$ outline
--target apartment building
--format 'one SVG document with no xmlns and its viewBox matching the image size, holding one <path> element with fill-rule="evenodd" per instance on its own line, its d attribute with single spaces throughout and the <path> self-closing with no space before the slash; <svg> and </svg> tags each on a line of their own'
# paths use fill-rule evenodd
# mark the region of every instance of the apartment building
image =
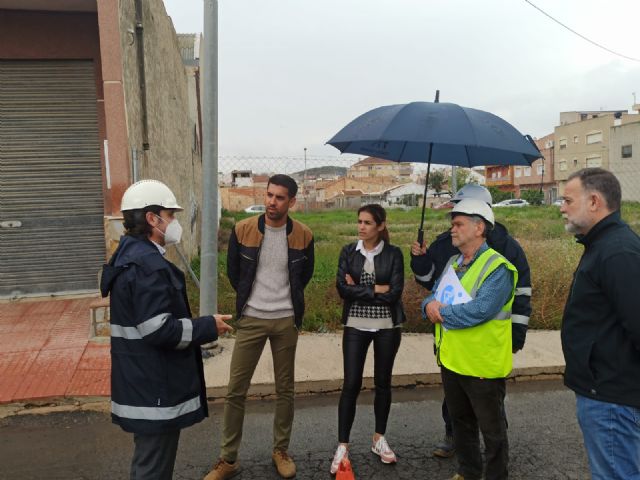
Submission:
<svg viewBox="0 0 640 480">
<path fill-rule="evenodd" d="M 531 166 L 514 166 L 514 183 L 516 196 L 519 198 L 522 190 L 542 189 L 544 193 L 544 203 L 552 203 L 557 197 L 557 190 L 554 175 L 554 134 L 552 133 L 534 141 L 536 145 L 544 157 L 533 162 Z"/>
<path fill-rule="evenodd" d="M 609 169 L 614 173 L 621 183 L 622 195 L 622 199 L 628 201 L 640 201 L 640 118 L 637 121 L 624 124 L 615 125 L 611 127 L 610 132 L 609 159 Z M 640 104 L 633 107 L 640 110 Z"/>
<path fill-rule="evenodd" d="M 375 177 L 389 177 L 397 180 L 409 182 L 413 171 L 412 167 L 410 163 L 403 163 L 371 157 L 367 157 L 353 165 L 348 169 L 347 176 L 352 178 Z"/>
<path fill-rule="evenodd" d="M 572 173 L 586 167 L 599 167 L 610 169 L 609 149 L 611 128 L 616 124 L 622 125 L 638 120 L 638 116 L 634 114 L 629 114 L 626 109 L 605 111 L 577 111 L 560 113 L 560 125 L 556 126 L 554 130 L 555 141 L 554 148 L 554 173 L 555 179 L 558 184 L 558 194 L 562 195 L 567 178 Z"/>
</svg>

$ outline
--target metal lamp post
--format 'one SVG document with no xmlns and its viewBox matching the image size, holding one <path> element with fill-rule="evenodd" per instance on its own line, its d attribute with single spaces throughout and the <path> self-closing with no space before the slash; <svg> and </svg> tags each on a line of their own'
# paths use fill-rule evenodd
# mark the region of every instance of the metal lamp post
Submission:
<svg viewBox="0 0 640 480">
<path fill-rule="evenodd" d="M 307 165 L 307 149 L 308 148 L 304 147 L 304 164 L 303 185 L 303 192 L 305 201 L 304 204 L 304 210 L 305 214 L 307 213 L 308 209 L 308 196 L 306 187 Z"/>
</svg>

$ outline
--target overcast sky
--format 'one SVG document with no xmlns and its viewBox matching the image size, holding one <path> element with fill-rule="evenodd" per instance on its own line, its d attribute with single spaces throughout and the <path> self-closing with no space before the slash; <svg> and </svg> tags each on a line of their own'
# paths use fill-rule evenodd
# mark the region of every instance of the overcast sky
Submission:
<svg viewBox="0 0 640 480">
<path fill-rule="evenodd" d="M 561 111 L 630 109 L 635 91 L 640 104 L 640 63 L 608 53 L 561 27 L 522 0 L 219 0 L 219 156 L 301 157 L 306 146 L 309 159 L 336 158 L 337 150 L 323 144 L 350 120 L 377 106 L 416 101 L 433 101 L 436 88 L 440 90 L 440 100 L 488 111 L 503 117 L 523 133 L 540 137 L 552 132 Z M 640 0 L 532 0 L 536 5 L 581 34 L 623 55 L 640 59 Z M 203 31 L 203 0 L 163 0 L 178 34 Z"/>
</svg>

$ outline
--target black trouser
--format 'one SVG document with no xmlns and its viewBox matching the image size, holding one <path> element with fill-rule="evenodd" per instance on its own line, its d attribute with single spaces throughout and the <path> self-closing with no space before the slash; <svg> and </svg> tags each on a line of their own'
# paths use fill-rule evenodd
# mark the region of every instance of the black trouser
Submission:
<svg viewBox="0 0 640 480">
<path fill-rule="evenodd" d="M 339 420 L 339 442 L 348 444 L 350 433 L 355 416 L 357 398 L 362 387 L 363 372 L 367 351 L 372 340 L 374 345 L 374 373 L 375 395 L 374 405 L 375 419 L 375 433 L 385 434 L 391 403 L 391 385 L 393 364 L 401 341 L 401 328 L 382 329 L 375 332 L 368 332 L 345 326 L 343 336 L 343 350 L 344 382 L 339 404 L 338 414 Z"/>
<path fill-rule="evenodd" d="M 134 439 L 135 447 L 131 467 L 130 480 L 171 480 L 172 478 L 180 433 L 180 429 L 166 433 L 148 435 L 138 434 L 134 434 Z"/>
<path fill-rule="evenodd" d="M 508 444 L 506 424 L 503 413 L 503 405 L 506 389 L 506 379 L 484 379 L 461 375 L 442 367 L 442 377 L 446 400 L 453 424 L 453 434 L 459 466 L 458 473 L 468 480 L 479 480 L 483 473 L 479 434 L 478 430 L 482 431 L 485 447 L 486 467 L 485 480 L 502 480 L 508 478 Z"/>
<path fill-rule="evenodd" d="M 448 436 L 453 436 L 453 428 L 445 397 L 442 403 L 442 417 L 445 423 L 445 434 Z M 502 412 L 506 426 L 508 427 L 508 420 L 507 420 L 505 408 L 503 402 L 502 408 Z"/>
<path fill-rule="evenodd" d="M 442 417 L 445 423 L 445 433 L 448 437 L 453 435 L 453 427 L 446 401 L 446 396 L 443 400 L 442 405 Z"/>
</svg>

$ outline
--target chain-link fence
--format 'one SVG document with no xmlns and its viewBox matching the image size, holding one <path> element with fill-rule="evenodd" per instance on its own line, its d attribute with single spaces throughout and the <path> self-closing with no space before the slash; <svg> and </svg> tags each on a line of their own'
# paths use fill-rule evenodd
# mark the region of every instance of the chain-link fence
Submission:
<svg viewBox="0 0 640 480">
<path fill-rule="evenodd" d="M 235 221 L 259 211 L 251 206 L 263 206 L 269 176 L 276 173 L 285 173 L 295 178 L 299 186 L 296 205 L 291 214 L 312 228 L 316 242 L 316 264 L 313 279 L 305 294 L 307 306 L 304 323 L 304 329 L 318 331 L 334 330 L 340 326 L 341 303 L 335 289 L 335 277 L 340 249 L 357 238 L 356 209 L 367 203 L 379 203 L 387 208 L 391 242 L 404 252 L 406 277 L 403 300 L 408 318 L 406 328 L 410 331 L 429 331 L 429 322 L 422 321 L 419 304 L 428 292 L 413 281 L 409 264 L 411 244 L 416 238 L 425 186 L 426 164 L 404 164 L 348 155 L 334 157 L 221 157 L 219 162 L 221 199 L 225 213 L 221 227 L 220 257 L 219 310 L 227 312 L 234 310 L 234 293 L 225 276 L 224 252 L 230 229 Z M 552 181 L 551 166 L 559 167 L 547 157 L 540 169 L 537 163 L 530 167 L 490 167 L 471 170 L 458 167 L 454 183 L 451 167 L 432 166 L 428 191 L 425 239 L 430 242 L 439 234 L 449 228 L 448 198 L 456 183 L 458 188 L 468 182 L 486 183 L 493 195 L 494 203 L 504 198 L 525 198 L 533 205 L 522 208 L 494 208 L 496 220 L 506 226 L 511 235 L 520 242 L 529 260 L 533 288 L 531 328 L 558 328 L 571 278 L 582 250 L 565 230 L 558 206 L 552 202 L 562 197 L 563 182 Z M 620 178 L 624 198 L 634 200 L 640 193 L 640 168 L 633 156 L 609 161 L 616 168 L 626 168 Z M 640 224 L 640 204 L 626 203 L 623 209 L 623 218 L 635 229 Z M 563 179 L 583 166 L 578 161 L 573 170 L 558 172 Z"/>
<path fill-rule="evenodd" d="M 353 209 L 367 203 L 378 203 L 389 208 L 407 208 L 421 205 L 425 193 L 426 165 L 417 163 L 401 163 L 368 157 L 345 155 L 337 157 L 302 156 L 298 157 L 220 157 L 219 164 L 221 173 L 219 179 L 222 207 L 231 212 L 242 211 L 254 205 L 262 205 L 269 176 L 278 173 L 284 173 L 294 178 L 299 186 L 296 210 L 308 212 L 332 209 Z M 427 206 L 437 206 L 447 201 L 454 186 L 451 167 L 432 166 L 427 197 Z M 483 183 L 484 173 L 483 169 L 457 169 L 456 179 L 458 186 L 468 182 Z"/>
</svg>

